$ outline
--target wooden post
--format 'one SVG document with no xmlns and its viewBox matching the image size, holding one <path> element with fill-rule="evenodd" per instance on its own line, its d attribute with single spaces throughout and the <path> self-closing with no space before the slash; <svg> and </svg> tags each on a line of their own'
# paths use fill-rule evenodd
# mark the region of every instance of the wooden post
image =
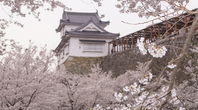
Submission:
<svg viewBox="0 0 198 110">
<path fill-rule="evenodd" d="M 111 53 L 110 46 L 110 41 L 108 44 L 108 55 L 112 54 Z"/>
</svg>

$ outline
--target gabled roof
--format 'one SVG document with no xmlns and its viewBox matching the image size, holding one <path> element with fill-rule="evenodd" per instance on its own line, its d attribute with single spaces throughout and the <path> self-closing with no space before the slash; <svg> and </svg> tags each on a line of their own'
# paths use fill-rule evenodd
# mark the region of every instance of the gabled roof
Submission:
<svg viewBox="0 0 198 110">
<path fill-rule="evenodd" d="M 116 33 L 111 33 L 105 30 L 97 24 L 92 20 L 93 19 L 89 20 L 89 21 L 78 28 L 74 30 L 70 31 L 66 31 L 66 33 L 64 34 L 69 35 L 72 37 L 86 37 L 84 36 L 89 37 L 87 36 L 92 37 L 97 37 L 102 38 L 100 37 L 109 38 L 116 38 L 120 35 L 118 33 L 114 34 Z M 92 31 L 86 30 L 87 26 L 88 28 L 91 23 L 96 29 L 96 31 Z"/>
<path fill-rule="evenodd" d="M 82 30 L 86 31 L 86 28 L 89 27 L 90 24 L 94 24 L 93 25 L 96 29 L 98 32 L 105 32 L 109 33 L 105 30 L 99 25 L 92 20 L 94 19 L 90 19 L 88 22 L 82 25 L 74 30 L 72 31 L 84 31 Z"/>
<path fill-rule="evenodd" d="M 77 25 L 81 25 L 86 23 L 90 20 L 92 19 L 96 24 L 98 24 L 106 26 L 109 24 L 109 21 L 101 21 L 100 16 L 99 18 L 98 12 L 93 13 L 81 12 L 70 12 L 64 11 L 62 15 L 62 20 L 61 18 L 60 23 L 57 29 L 56 28 L 57 33 L 58 31 L 59 33 L 63 26 L 67 25 L 65 24 Z"/>
</svg>

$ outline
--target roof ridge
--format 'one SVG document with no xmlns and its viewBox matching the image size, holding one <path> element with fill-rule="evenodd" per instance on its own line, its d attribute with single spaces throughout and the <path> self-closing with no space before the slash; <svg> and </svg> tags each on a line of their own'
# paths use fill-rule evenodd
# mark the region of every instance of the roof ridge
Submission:
<svg viewBox="0 0 198 110">
<path fill-rule="evenodd" d="M 78 12 L 74 11 L 76 12 L 72 11 L 64 11 L 64 13 L 75 14 L 94 14 L 98 15 L 98 13 L 96 12 Z"/>
</svg>

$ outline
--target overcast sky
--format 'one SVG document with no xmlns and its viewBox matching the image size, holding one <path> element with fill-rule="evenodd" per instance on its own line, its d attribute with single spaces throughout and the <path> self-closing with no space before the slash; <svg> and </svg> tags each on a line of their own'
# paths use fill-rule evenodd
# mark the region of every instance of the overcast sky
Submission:
<svg viewBox="0 0 198 110">
<path fill-rule="evenodd" d="M 22 28 L 12 25 L 7 29 L 6 38 L 10 38 L 15 40 L 23 45 L 27 45 L 29 41 L 29 40 L 33 41 L 36 45 L 41 46 L 47 45 L 48 49 L 55 49 L 59 42 L 60 42 L 60 38 L 59 33 L 56 33 L 55 30 L 58 27 L 59 23 L 63 10 L 59 8 L 52 12 L 42 11 L 41 16 L 40 15 L 41 20 L 40 22 L 36 19 L 31 16 L 29 16 L 25 18 L 19 18 L 19 19 L 24 25 L 24 27 Z M 66 5 L 71 8 L 72 8 L 72 11 L 85 12 L 96 12 L 96 8 L 98 10 L 99 14 L 105 14 L 105 18 L 102 20 L 106 21 L 110 21 L 110 25 L 107 26 L 106 30 L 110 32 L 116 33 L 120 33 L 122 37 L 123 36 L 143 28 L 149 24 L 139 25 L 131 25 L 123 23 L 120 21 L 124 21 L 132 23 L 136 23 L 145 21 L 147 19 L 141 18 L 140 18 L 135 14 L 121 14 L 115 7 L 116 0 L 104 0 L 103 6 L 99 8 L 95 5 L 89 0 L 65 0 Z M 190 0 L 191 2 L 189 5 L 190 9 L 198 8 L 198 0 Z M 6 9 L 3 10 L 1 15 L 6 16 Z"/>
</svg>

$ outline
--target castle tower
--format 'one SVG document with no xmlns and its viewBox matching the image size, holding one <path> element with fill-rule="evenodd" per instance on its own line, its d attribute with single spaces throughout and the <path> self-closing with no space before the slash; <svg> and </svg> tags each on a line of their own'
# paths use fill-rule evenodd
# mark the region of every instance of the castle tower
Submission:
<svg viewBox="0 0 198 110">
<path fill-rule="evenodd" d="M 119 34 L 116 34 L 108 32 L 104 29 L 109 23 L 109 21 L 101 21 L 97 12 L 95 13 L 90 13 L 72 12 L 68 12 L 64 11 L 58 27 L 55 31 L 60 32 L 61 37 L 61 41 L 55 50 L 56 53 L 58 57 L 58 64 L 62 64 L 71 57 L 102 57 L 108 55 L 108 43 L 119 36 Z"/>
</svg>

